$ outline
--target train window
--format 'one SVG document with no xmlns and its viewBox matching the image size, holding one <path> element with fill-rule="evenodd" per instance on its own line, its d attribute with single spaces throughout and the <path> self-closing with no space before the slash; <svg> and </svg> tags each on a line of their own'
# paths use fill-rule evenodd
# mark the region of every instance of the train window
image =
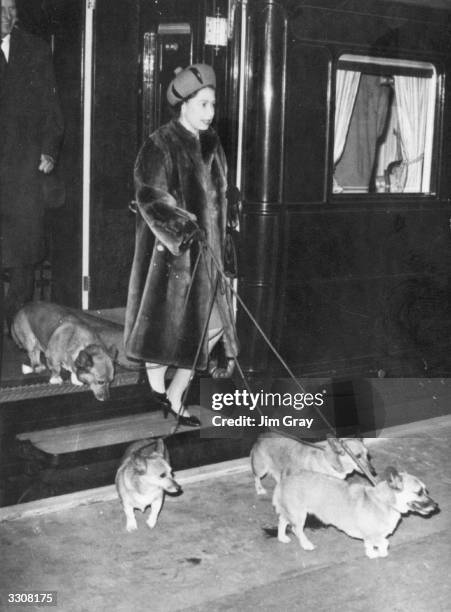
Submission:
<svg viewBox="0 0 451 612">
<path fill-rule="evenodd" d="M 332 190 L 334 194 L 345 193 L 418 193 L 427 194 L 433 192 L 431 183 L 437 84 L 437 74 L 433 65 L 426 62 L 408 61 L 346 54 L 339 58 L 336 74 L 335 104 L 334 170 Z"/>
</svg>

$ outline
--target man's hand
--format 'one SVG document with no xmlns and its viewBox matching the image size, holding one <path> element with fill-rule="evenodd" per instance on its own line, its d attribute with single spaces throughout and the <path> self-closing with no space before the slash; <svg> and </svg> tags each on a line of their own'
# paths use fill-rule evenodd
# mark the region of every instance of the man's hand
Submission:
<svg viewBox="0 0 451 612">
<path fill-rule="evenodd" d="M 46 174 L 49 174 L 53 169 L 55 165 L 55 163 L 54 159 L 50 156 L 46 154 L 41 154 L 40 159 L 40 163 L 38 169 L 40 171 Z"/>
</svg>

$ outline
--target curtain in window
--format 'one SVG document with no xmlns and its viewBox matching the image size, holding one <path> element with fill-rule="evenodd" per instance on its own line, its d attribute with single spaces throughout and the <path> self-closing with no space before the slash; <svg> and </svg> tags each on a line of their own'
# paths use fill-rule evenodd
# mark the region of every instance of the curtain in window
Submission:
<svg viewBox="0 0 451 612">
<path fill-rule="evenodd" d="M 360 78 L 360 73 L 355 71 L 337 70 L 336 77 L 336 97 L 335 120 L 334 160 L 334 165 L 336 165 L 343 153 L 356 97 Z"/>
<path fill-rule="evenodd" d="M 402 152 L 399 131 L 399 125 L 396 104 L 394 103 L 391 109 L 390 118 L 385 141 L 380 146 L 377 171 L 377 175 L 383 175 L 390 163 L 402 160 Z"/>
<path fill-rule="evenodd" d="M 390 101 L 393 94 L 391 88 L 381 84 L 381 80 L 379 76 L 361 73 L 358 90 L 347 135 L 343 153 L 335 167 L 335 178 L 339 185 L 343 186 L 346 191 L 350 191 L 363 193 L 373 190 L 375 181 L 375 164 L 379 141 L 385 132 Z"/>
<path fill-rule="evenodd" d="M 407 164 L 407 179 L 404 192 L 423 192 L 423 164 L 424 160 L 429 109 L 431 79 L 395 75 L 394 80 L 399 126 L 404 160 Z"/>
</svg>

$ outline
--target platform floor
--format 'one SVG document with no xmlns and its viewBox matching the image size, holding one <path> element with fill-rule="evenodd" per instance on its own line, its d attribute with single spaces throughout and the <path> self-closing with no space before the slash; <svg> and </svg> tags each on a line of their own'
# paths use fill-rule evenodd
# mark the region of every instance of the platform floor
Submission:
<svg viewBox="0 0 451 612">
<path fill-rule="evenodd" d="M 36 590 L 57 590 L 58 597 L 57 609 L 66 612 L 92 611 L 143 612 L 186 610 L 200 611 L 309 610 L 333 612 L 442 612 L 450 609 L 451 585 L 449 570 L 451 563 L 451 418 L 443 417 L 434 421 L 397 428 L 393 437 L 371 441 L 370 449 L 377 471 L 390 464 L 413 473 L 426 483 L 432 497 L 440 504 L 441 512 L 428 519 L 415 515 L 405 517 L 392 537 L 388 559 L 369 560 L 364 554 L 363 544 L 329 527 L 308 534 L 317 546 L 315 551 L 305 553 L 294 539 L 286 546 L 264 531 L 277 525 L 269 495 L 259 498 L 255 494 L 251 475 L 248 469 L 185 485 L 181 497 L 167 498 L 155 530 L 148 530 L 142 515 L 138 517 L 139 530 L 130 534 L 125 531 L 123 514 L 118 500 L 112 495 L 110 500 L 0 523 L 2 567 L 0 574 L 0 609 L 8 610 L 5 602 L 7 593 Z"/>
</svg>

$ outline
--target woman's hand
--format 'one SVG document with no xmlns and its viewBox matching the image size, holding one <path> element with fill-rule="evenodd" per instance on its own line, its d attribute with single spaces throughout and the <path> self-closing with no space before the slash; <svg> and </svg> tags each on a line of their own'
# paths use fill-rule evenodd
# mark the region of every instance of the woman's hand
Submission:
<svg viewBox="0 0 451 612">
<path fill-rule="evenodd" d="M 182 242 L 179 247 L 180 252 L 185 252 L 192 244 L 195 240 L 200 241 L 205 240 L 205 233 L 203 229 L 199 227 L 195 221 L 187 221 L 184 228 L 184 236 Z"/>
</svg>

